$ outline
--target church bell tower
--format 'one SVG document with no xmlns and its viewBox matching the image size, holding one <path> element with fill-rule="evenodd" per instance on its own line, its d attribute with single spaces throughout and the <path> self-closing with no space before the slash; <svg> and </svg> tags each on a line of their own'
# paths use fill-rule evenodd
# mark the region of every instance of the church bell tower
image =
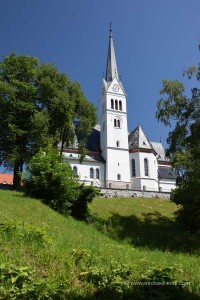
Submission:
<svg viewBox="0 0 200 300">
<path fill-rule="evenodd" d="M 102 155 L 106 162 L 105 179 L 105 186 L 112 188 L 123 188 L 125 189 L 130 187 L 129 157 L 128 136 L 127 119 L 126 96 L 125 92 L 118 74 L 117 64 L 115 55 L 113 39 L 111 25 L 110 27 L 109 42 L 107 60 L 106 75 L 103 79 L 101 98 L 101 127 L 100 140 Z"/>
</svg>

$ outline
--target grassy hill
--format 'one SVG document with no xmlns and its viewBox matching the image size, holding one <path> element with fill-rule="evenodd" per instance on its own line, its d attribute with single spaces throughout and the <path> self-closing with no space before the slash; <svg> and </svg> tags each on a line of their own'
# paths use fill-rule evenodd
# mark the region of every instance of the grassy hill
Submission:
<svg viewBox="0 0 200 300">
<path fill-rule="evenodd" d="M 95 199 L 90 206 L 91 216 L 87 223 L 77 221 L 70 217 L 60 215 L 41 203 L 37 200 L 26 198 L 20 192 L 0 191 L 0 299 L 176 299 L 197 299 L 200 291 L 200 260 L 199 256 L 200 240 L 184 231 L 175 223 L 173 214 L 177 208 L 172 202 L 156 199 Z"/>
</svg>

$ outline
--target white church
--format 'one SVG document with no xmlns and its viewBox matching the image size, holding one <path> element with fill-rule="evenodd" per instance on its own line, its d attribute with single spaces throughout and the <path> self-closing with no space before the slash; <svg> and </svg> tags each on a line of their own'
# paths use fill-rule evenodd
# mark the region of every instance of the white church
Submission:
<svg viewBox="0 0 200 300">
<path fill-rule="evenodd" d="M 128 133 L 127 118 L 126 94 L 118 74 L 117 64 L 115 54 L 112 34 L 112 30 L 110 29 L 109 43 L 105 78 L 103 78 L 102 91 L 100 99 L 101 103 L 101 110 L 100 125 L 97 125 L 93 130 L 87 141 L 87 153 L 82 163 L 80 163 L 80 157 L 76 145 L 64 150 L 64 158 L 69 163 L 76 174 L 78 175 L 79 181 L 89 185 L 106 188 L 139 190 L 146 191 L 156 191 L 169 192 L 176 187 L 176 175 L 173 170 L 168 159 L 165 156 L 165 151 L 161 142 L 150 142 L 139 125 L 132 131 Z"/>
</svg>

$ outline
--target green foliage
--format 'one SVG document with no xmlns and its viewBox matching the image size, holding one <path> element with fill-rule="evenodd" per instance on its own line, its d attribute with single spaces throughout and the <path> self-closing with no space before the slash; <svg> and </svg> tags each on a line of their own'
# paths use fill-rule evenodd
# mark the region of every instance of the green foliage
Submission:
<svg viewBox="0 0 200 300">
<path fill-rule="evenodd" d="M 132 289 L 131 280 L 132 270 L 130 266 L 122 265 L 116 262 L 112 261 L 111 265 L 109 270 L 106 270 L 100 266 L 93 266 L 89 268 L 84 272 L 80 273 L 81 278 L 85 278 L 89 282 L 93 284 L 95 288 L 95 296 L 99 299 L 124 299 L 128 296 L 134 295 L 134 293 L 131 293 Z"/>
<path fill-rule="evenodd" d="M 0 237 L 5 239 L 10 239 L 13 237 L 17 238 L 18 241 L 21 241 L 25 243 L 30 243 L 28 244 L 34 243 L 38 245 L 38 246 L 47 247 L 51 244 L 51 240 L 49 236 L 47 234 L 44 228 L 38 228 L 29 224 L 22 222 L 17 222 L 13 220 L 8 219 L 0 224 Z"/>
<path fill-rule="evenodd" d="M 79 186 L 79 194 L 76 200 L 73 204 L 71 208 L 71 215 L 77 219 L 83 220 L 90 216 L 89 215 L 88 204 L 92 202 L 92 201 L 96 196 L 100 195 L 100 191 L 92 186 L 86 186 L 83 184 Z"/>
<path fill-rule="evenodd" d="M 31 160 L 28 166 L 28 171 L 25 175 L 24 179 L 25 185 L 25 194 L 37 198 L 42 199 L 44 203 L 48 205 L 55 210 L 61 213 L 65 213 L 69 212 L 72 205 L 77 199 L 79 195 L 79 185 L 76 179 L 76 176 L 68 163 L 63 163 L 62 156 L 59 155 L 58 151 L 54 149 L 50 145 L 43 150 L 40 150 Z"/>
<path fill-rule="evenodd" d="M 184 300 L 190 299 L 190 295 L 187 295 L 184 290 L 185 285 L 186 286 L 191 284 L 185 281 L 178 282 L 175 277 L 175 272 L 177 268 L 179 272 L 182 271 L 181 266 L 177 266 L 162 268 L 157 267 L 159 266 L 153 266 L 146 270 L 141 276 L 141 284 L 142 288 L 139 289 L 139 299 L 161 299 L 165 300 L 170 299 L 186 299 Z"/>
<path fill-rule="evenodd" d="M 28 267 L 17 266 L 12 264 L 0 264 L 0 299 L 29 300 L 42 299 L 40 300 L 53 299 L 62 299 L 63 291 L 66 286 L 67 285 L 63 282 L 56 283 L 54 282 L 49 283 L 46 279 L 35 280 L 34 272 Z"/>
<path fill-rule="evenodd" d="M 137 299 L 141 300 L 150 299 L 198 299 L 198 294 L 200 290 L 199 281 L 199 257 L 196 251 L 187 251 L 187 247 L 183 248 L 171 249 L 167 247 L 166 239 L 165 223 L 165 218 L 159 228 L 160 235 L 156 226 L 157 217 L 147 224 L 149 231 L 149 243 L 139 244 L 134 246 L 119 236 L 117 241 L 110 238 L 86 222 L 80 222 L 70 217 L 65 218 L 37 200 L 24 197 L 22 192 L 6 191 L 0 191 L 0 215 L 2 232 L 0 236 L 0 259 L 2 266 L 1 273 L 6 279 L 0 282 L 0 299 L 80 299 L 84 300 L 103 299 Z M 173 219 L 173 211 L 177 208 L 173 202 L 156 199 L 105 199 L 100 198 L 93 201 L 90 205 L 90 209 L 95 208 L 95 213 L 106 217 L 114 212 L 120 215 L 129 214 L 130 218 L 136 215 L 143 221 L 143 213 L 149 214 L 156 209 L 163 217 L 168 216 L 175 225 L 167 228 L 171 240 L 176 240 L 177 245 L 187 243 L 188 238 L 194 239 L 196 245 L 198 245 L 198 238 L 180 229 Z M 123 220 L 125 224 L 120 224 L 126 229 L 130 226 L 130 232 L 135 230 L 134 225 Z M 151 285 L 152 280 L 161 280 L 163 285 Z M 173 287 L 168 287 L 165 283 L 172 280 Z M 179 286 L 178 283 L 186 283 L 190 281 L 190 285 Z M 158 241 L 152 246 L 150 242 L 152 238 Z M 20 276 L 16 281 L 11 282 L 11 276 L 14 278 Z M 143 229 L 141 226 L 137 232 L 138 236 Z M 163 247 L 158 246 L 163 242 Z M 114 230 L 115 223 L 112 224 Z"/>
<path fill-rule="evenodd" d="M 193 233 L 200 235 L 200 159 L 196 159 L 195 161 L 191 163 L 190 170 L 188 170 L 187 174 L 180 182 L 177 189 L 172 193 L 171 197 L 174 202 L 181 205 L 180 209 L 176 213 L 177 219 L 185 228 Z"/>
<path fill-rule="evenodd" d="M 158 102 L 157 118 L 167 126 L 175 126 L 169 134 L 167 141 L 169 145 L 168 155 L 171 159 L 172 165 L 176 169 L 178 177 L 177 180 L 177 187 L 172 196 L 174 202 L 181 205 L 180 209 L 177 213 L 177 220 L 188 230 L 194 233 L 200 232 L 200 184 L 199 180 L 200 160 L 200 89 L 195 87 L 191 91 L 191 96 L 190 98 L 185 95 L 184 85 L 180 81 L 164 80 L 163 82 L 163 86 L 160 92 L 163 97 Z M 189 78 L 195 75 L 199 85 L 200 78 L 200 67 L 191 67 L 185 71 Z"/>
<path fill-rule="evenodd" d="M 79 84 L 79 83 L 76 82 L 71 85 L 69 93 L 74 102 L 74 114 L 73 116 L 75 121 L 74 124 L 74 130 L 79 142 L 79 149 L 83 159 L 85 153 L 84 153 L 86 141 L 86 138 L 90 133 L 93 127 L 96 125 L 97 121 L 96 109 L 93 104 L 89 103 L 85 97 L 83 93 Z"/>
<path fill-rule="evenodd" d="M 0 135 L 0 163 L 9 168 L 14 170 L 14 187 L 19 186 L 20 177 L 18 172 L 22 170 L 23 165 L 30 157 L 35 148 L 44 144 L 46 136 L 48 120 L 46 115 L 42 114 L 38 106 L 38 97 L 37 90 L 35 85 L 39 63 L 37 58 L 28 56 L 27 55 L 17 56 L 14 52 L 9 56 L 5 56 L 0 64 L 0 104 L 1 108 L 0 113 L 1 130 Z"/>
<path fill-rule="evenodd" d="M 12 53 L 8 56 L 4 56 L 0 64 L 0 121 L 1 125 L 0 138 L 0 165 L 2 164 L 9 169 L 13 170 L 14 174 L 13 188 L 19 188 L 23 169 L 23 165 L 28 163 L 33 155 L 38 152 L 40 148 L 46 146 L 50 141 L 56 147 L 61 140 L 61 153 L 63 148 L 73 142 L 75 138 L 75 134 L 78 134 L 79 146 L 80 154 L 84 155 L 85 142 L 86 138 L 97 121 L 96 110 L 92 104 L 88 102 L 84 96 L 79 83 L 71 83 L 70 79 L 64 74 L 58 72 L 55 66 L 47 64 L 40 64 L 37 58 L 26 55 L 16 55 L 16 53 Z"/>
<path fill-rule="evenodd" d="M 115 198 L 111 199 L 101 198 L 97 199 L 91 203 L 90 208 L 91 216 L 90 221 L 93 226 L 111 238 L 118 241 L 119 240 L 131 245 L 134 249 L 137 247 L 148 247 L 148 249 L 159 249 L 163 251 L 169 251 L 199 253 L 200 245 L 200 240 L 188 232 L 185 232 L 176 222 L 174 214 L 180 208 L 173 201 L 164 201 L 161 199 L 153 199 L 149 200 L 144 198 L 130 198 L 132 199 Z M 94 213 L 98 211 L 98 215 Z"/>
<path fill-rule="evenodd" d="M 78 219 L 85 219 L 88 214 L 88 205 L 98 193 L 98 190 L 91 186 L 87 187 L 78 183 L 76 176 L 68 163 L 63 161 L 62 155 L 59 155 L 58 150 L 53 149 L 50 145 L 35 155 L 31 160 L 28 166 L 28 171 L 25 175 L 24 179 L 25 185 L 25 191 L 26 195 L 40 199 L 52 208 L 57 211 L 64 214 L 69 213 Z"/>
</svg>

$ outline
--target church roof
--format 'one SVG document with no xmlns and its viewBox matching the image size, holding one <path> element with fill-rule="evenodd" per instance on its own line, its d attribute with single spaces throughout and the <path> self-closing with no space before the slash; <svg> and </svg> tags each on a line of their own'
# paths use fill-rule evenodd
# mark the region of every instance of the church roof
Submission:
<svg viewBox="0 0 200 300">
<path fill-rule="evenodd" d="M 106 82 L 110 82 L 116 77 L 119 82 L 119 79 L 117 66 L 115 54 L 113 39 L 112 34 L 112 30 L 110 25 L 109 47 L 108 48 L 107 64 L 106 69 L 106 74 L 105 78 Z"/>
<path fill-rule="evenodd" d="M 165 150 L 163 146 L 160 142 L 151 142 L 151 144 L 153 148 L 156 152 L 158 155 L 158 159 L 161 160 L 165 160 Z"/>
<path fill-rule="evenodd" d="M 169 160 L 166 156 L 165 150 L 161 142 L 151 142 L 152 147 L 155 151 L 157 153 L 157 157 L 158 161 L 169 161 Z"/>
<path fill-rule="evenodd" d="M 173 169 L 169 167 L 160 167 L 159 165 L 158 170 L 158 175 L 159 179 L 176 179 L 177 177 L 177 176 Z"/>
<path fill-rule="evenodd" d="M 129 142 L 129 148 L 132 149 L 140 148 L 145 149 L 152 149 L 151 145 L 143 131 L 141 127 L 142 126 L 138 126 L 130 133 L 128 138 Z"/>
<path fill-rule="evenodd" d="M 100 125 L 97 124 L 93 129 L 91 133 L 87 138 L 87 142 L 86 147 L 87 152 L 85 158 L 85 160 L 93 160 L 101 162 L 103 162 L 105 161 L 102 156 L 101 154 L 100 143 Z M 68 159 L 79 159 L 78 152 L 78 146 L 75 147 L 72 145 L 71 147 L 64 149 L 64 157 L 66 157 Z M 77 137 L 77 146 L 79 141 L 79 137 Z"/>
<path fill-rule="evenodd" d="M 87 138 L 87 147 L 86 145 L 87 150 L 92 151 L 100 151 L 100 130 L 96 125 L 95 129 L 94 127 L 91 133 Z"/>
</svg>

